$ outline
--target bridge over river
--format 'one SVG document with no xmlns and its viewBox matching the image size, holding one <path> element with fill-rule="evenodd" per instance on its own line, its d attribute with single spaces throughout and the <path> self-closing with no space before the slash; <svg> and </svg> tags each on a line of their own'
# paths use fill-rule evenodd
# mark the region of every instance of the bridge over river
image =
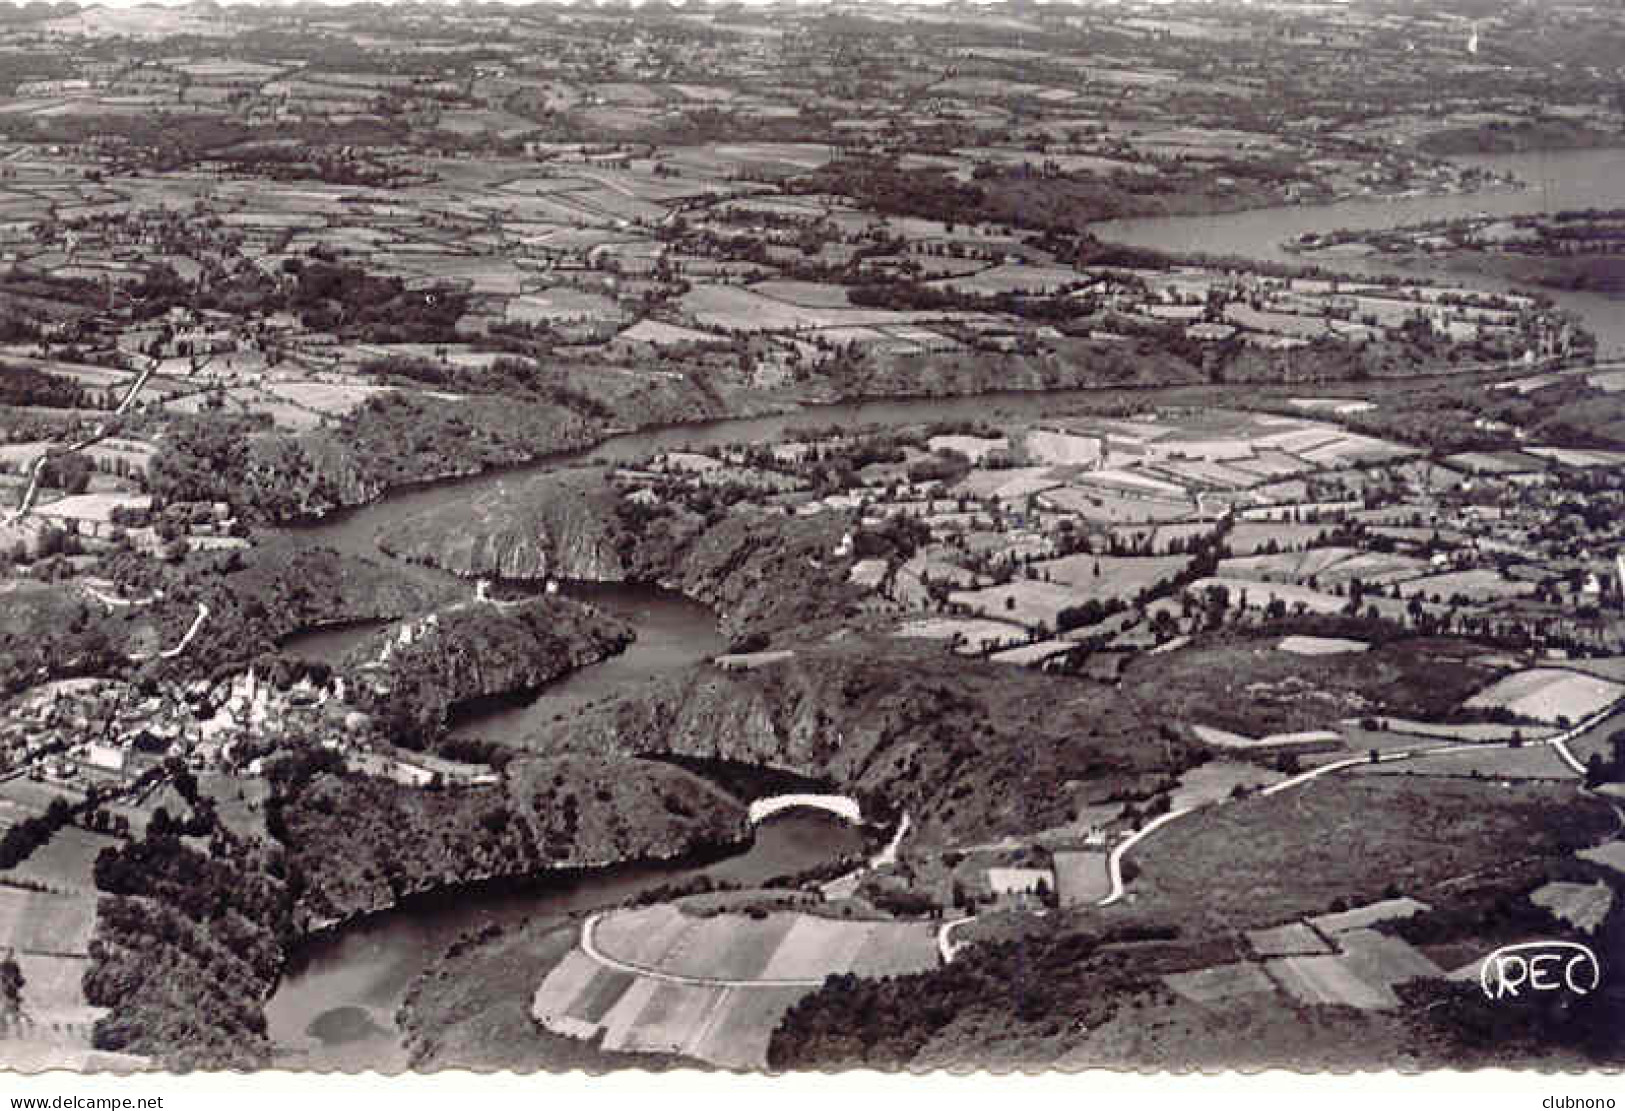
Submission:
<svg viewBox="0 0 1625 1111">
<path fill-rule="evenodd" d="M 848 796 L 833 794 L 784 794 L 757 799 L 749 804 L 748 818 L 750 825 L 756 825 L 777 813 L 794 808 L 820 809 L 834 814 L 850 823 L 857 824 L 862 821 L 861 806 L 856 800 Z"/>
</svg>

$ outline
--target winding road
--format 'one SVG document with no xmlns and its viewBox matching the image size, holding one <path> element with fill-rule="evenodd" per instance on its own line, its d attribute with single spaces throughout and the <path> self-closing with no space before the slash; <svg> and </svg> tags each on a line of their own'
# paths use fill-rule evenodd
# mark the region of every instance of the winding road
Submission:
<svg viewBox="0 0 1625 1111">
<path fill-rule="evenodd" d="M 1498 746 L 1481 743 L 1453 743 L 1418 749 L 1381 753 L 1374 762 L 1369 756 L 1347 759 L 1320 766 L 1264 788 L 1259 794 L 1269 796 L 1298 787 L 1329 774 L 1372 763 L 1392 763 L 1468 751 L 1479 751 Z M 1117 845 L 1107 859 L 1111 889 L 1096 905 L 1107 906 L 1119 901 L 1127 891 L 1122 873 L 1122 862 L 1126 854 L 1152 833 L 1175 820 L 1202 807 L 1187 807 L 1163 815 Z M 1569 742 L 1625 706 L 1623 699 L 1611 704 L 1558 735 L 1539 741 L 1527 742 L 1526 747 L 1551 747 L 1561 760 L 1576 774 L 1585 775 L 1585 767 L 1568 747 Z"/>
<path fill-rule="evenodd" d="M 30 482 L 19 505 L 6 521 L 7 525 L 14 525 L 23 519 L 31 510 L 38 491 L 41 476 L 45 465 L 51 458 L 81 451 L 107 438 L 111 433 L 105 421 L 96 425 L 89 436 L 84 439 L 55 451 L 48 449 L 33 461 Z M 155 358 L 139 373 L 137 378 L 114 411 L 115 416 L 125 414 L 159 365 Z"/>
</svg>

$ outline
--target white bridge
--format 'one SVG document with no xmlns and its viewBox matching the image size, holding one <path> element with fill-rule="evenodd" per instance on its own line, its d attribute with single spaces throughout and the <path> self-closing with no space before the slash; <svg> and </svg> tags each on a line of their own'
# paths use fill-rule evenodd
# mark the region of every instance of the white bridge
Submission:
<svg viewBox="0 0 1625 1111">
<path fill-rule="evenodd" d="M 748 820 L 751 825 L 755 825 L 782 811 L 795 808 L 809 808 L 825 810 L 855 824 L 862 822 L 861 808 L 856 800 L 848 796 L 832 794 L 784 794 L 757 799 L 749 804 Z"/>
</svg>

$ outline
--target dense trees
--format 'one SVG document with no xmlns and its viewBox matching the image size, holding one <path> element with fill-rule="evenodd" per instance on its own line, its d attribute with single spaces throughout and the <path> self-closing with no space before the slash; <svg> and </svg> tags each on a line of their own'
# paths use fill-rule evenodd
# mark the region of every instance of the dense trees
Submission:
<svg viewBox="0 0 1625 1111">
<path fill-rule="evenodd" d="M 94 861 L 94 883 L 107 895 L 98 903 L 98 928 L 83 986 L 87 1002 L 111 1009 L 96 1025 L 92 1041 L 98 1048 L 154 1055 L 167 1066 L 261 1067 L 270 1059 L 262 1005 L 283 965 L 283 945 L 289 934 L 290 889 L 272 877 L 255 845 L 243 843 L 211 821 L 212 808 L 198 804 L 184 826 L 191 832 L 211 835 L 208 853 L 189 846 L 168 822 L 154 822 L 143 839 L 104 849 Z M 182 776 L 176 786 L 196 797 Z M 213 829 L 192 829 L 198 820 Z"/>
<path fill-rule="evenodd" d="M 24 366 L 0 365 L 0 405 L 37 406 L 60 408 L 74 408 L 87 407 L 89 400 L 88 391 L 76 381 Z"/>
<path fill-rule="evenodd" d="M 924 973 L 870 980 L 847 975 L 829 976 L 823 987 L 792 1006 L 772 1036 L 767 1063 L 773 1069 L 870 1067 L 888 1069 L 907 1067 L 927 1044 L 945 1036 L 957 1025 L 971 1031 L 982 1021 L 994 1024 L 1003 1038 L 1042 1040 L 1062 1032 L 1098 1026 L 1134 996 L 1148 989 L 1161 971 L 1201 960 L 1186 946 L 1155 941 L 1137 944 L 1132 961 L 1102 946 L 1103 939 L 1086 933 L 1059 933 L 973 947 L 949 965 Z M 986 1041 L 967 1043 L 966 1052 L 983 1058 L 995 1048 Z"/>
<path fill-rule="evenodd" d="M 60 796 L 52 799 L 45 813 L 24 819 L 9 827 L 0 838 L 0 870 L 13 868 L 46 842 L 60 829 L 71 821 L 73 812 L 69 803 Z"/>
</svg>

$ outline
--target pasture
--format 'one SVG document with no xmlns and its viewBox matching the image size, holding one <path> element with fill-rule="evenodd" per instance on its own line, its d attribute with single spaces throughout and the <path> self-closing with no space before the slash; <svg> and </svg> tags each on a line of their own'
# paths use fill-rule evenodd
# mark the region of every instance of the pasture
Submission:
<svg viewBox="0 0 1625 1111">
<path fill-rule="evenodd" d="M 1311 927 L 1301 922 L 1294 922 L 1262 930 L 1248 931 L 1245 935 L 1253 952 L 1260 957 L 1277 957 L 1326 954 L 1331 951 L 1327 942 Z"/>
<path fill-rule="evenodd" d="M 1364 776 L 1396 775 L 1446 777 L 1480 777 L 1497 780 L 1530 780 L 1575 781 L 1575 774 L 1549 745 L 1527 744 L 1518 748 L 1511 748 L 1504 744 L 1485 744 L 1421 757 L 1394 764 L 1362 765 L 1351 772 Z M 1414 743 L 1405 751 L 1414 750 Z"/>
<path fill-rule="evenodd" d="M 390 388 L 354 381 L 310 379 L 271 381 L 264 384 L 263 391 L 292 405 L 316 413 L 332 416 L 341 416 L 359 407 L 371 397 L 381 393 L 390 392 Z"/>
<path fill-rule="evenodd" d="M 1048 583 L 1055 583 L 1070 588 L 1076 599 L 1121 599 L 1129 601 L 1155 585 L 1173 580 L 1190 565 L 1190 557 L 1181 555 L 1136 557 L 1118 557 L 1077 554 L 1056 559 L 1034 562 L 1029 569 L 1029 574 Z"/>
<path fill-rule="evenodd" d="M 894 631 L 893 637 L 953 641 L 960 649 L 972 652 L 1024 644 L 1029 638 L 1024 630 L 1009 622 L 970 618 L 922 618 L 905 622 Z"/>
<path fill-rule="evenodd" d="M 1369 644 L 1363 641 L 1349 639 L 1298 635 L 1291 635 L 1284 638 L 1277 646 L 1277 650 L 1304 656 L 1319 656 L 1363 652 L 1369 649 Z"/>
<path fill-rule="evenodd" d="M 1126 496 L 1103 488 L 1083 488 L 1079 486 L 1065 486 L 1045 491 L 1039 495 L 1039 505 L 1076 514 L 1088 520 L 1113 525 L 1179 521 L 1193 516 L 1194 507 L 1190 502 Z"/>
<path fill-rule="evenodd" d="M 1468 699 L 1464 708 L 1475 710 L 1504 710 L 1518 717 L 1559 724 L 1565 719 L 1571 722 L 1579 721 L 1605 708 L 1625 695 L 1625 686 L 1589 675 L 1558 668 L 1536 668 L 1506 676 Z"/>
<path fill-rule="evenodd" d="M 1015 579 L 1006 585 L 974 590 L 950 591 L 949 602 L 986 618 L 1000 618 L 1026 626 L 1054 629 L 1060 611 L 1079 604 L 1091 595 L 1086 591 L 1029 579 Z"/>
<path fill-rule="evenodd" d="M 1146 840 L 1132 855 L 1140 868 L 1132 907 L 1100 909 L 1101 918 L 1201 923 L 1207 928 L 1260 929 L 1293 917 L 1321 913 L 1335 898 L 1359 905 L 1380 899 L 1391 885 L 1427 901 L 1430 887 L 1474 870 L 1502 865 L 1510 843 L 1524 856 L 1562 856 L 1613 831 L 1617 822 L 1608 806 L 1576 796 L 1572 783 L 1500 782 L 1333 775 L 1272 796 L 1257 795 L 1193 813 Z"/>
<path fill-rule="evenodd" d="M 1235 788 L 1240 787 L 1253 790 L 1268 786 L 1285 778 L 1281 772 L 1252 763 L 1221 758 L 1207 761 L 1180 774 L 1178 786 L 1171 792 L 1172 805 L 1175 809 L 1205 805 L 1221 802 L 1231 797 Z"/>
<path fill-rule="evenodd" d="M 95 899 L 87 896 L 44 893 L 0 885 L 0 946 L 24 952 L 81 956 L 85 954 L 95 926 Z"/>
<path fill-rule="evenodd" d="M 1078 906 L 1097 902 L 1110 892 L 1110 882 L 1107 867 L 1107 853 L 1095 850 L 1069 851 L 1057 850 L 1052 855 L 1056 893 L 1063 906 Z"/>
<path fill-rule="evenodd" d="M 44 845 L 37 849 L 24 861 L 13 868 L 9 874 L 14 878 L 40 884 L 54 891 L 75 894 L 94 894 L 93 869 L 95 858 L 104 848 L 119 844 L 118 839 L 90 832 L 71 825 L 62 828 Z"/>
<path fill-rule="evenodd" d="M 1163 977 L 1163 983 L 1176 994 L 1195 1003 L 1209 1005 L 1240 996 L 1274 994 L 1276 985 L 1259 964 L 1251 962 L 1239 962 L 1189 972 L 1169 974 Z"/>
<path fill-rule="evenodd" d="M 1318 547 L 1303 551 L 1229 558 L 1221 561 L 1218 569 L 1221 576 L 1249 579 L 1257 579 L 1280 583 L 1305 583 L 1312 578 L 1318 579 L 1332 567 L 1358 554 L 1358 549 L 1343 547 Z"/>
<path fill-rule="evenodd" d="M 1398 583 L 1401 594 L 1408 598 L 1414 595 L 1421 595 L 1426 598 L 1447 601 L 1459 595 L 1473 602 L 1488 602 L 1532 595 L 1536 588 L 1534 583 L 1508 579 L 1498 571 L 1490 568 L 1479 568 L 1470 570 L 1414 578 Z"/>
<path fill-rule="evenodd" d="M 1216 576 L 1197 580 L 1186 589 L 1200 598 L 1209 588 L 1222 587 L 1228 591 L 1231 605 L 1244 604 L 1249 607 L 1264 608 L 1278 599 L 1291 611 L 1301 606 L 1306 612 L 1325 614 L 1337 613 L 1346 608 L 1347 598 L 1304 587 L 1237 577 Z"/>
<path fill-rule="evenodd" d="M 1342 952 L 1336 954 L 1287 957 L 1266 962 L 1267 973 L 1289 994 L 1304 1004 L 1341 1005 L 1363 1010 L 1388 1010 L 1400 1005 L 1391 985 L 1420 977 L 1439 977 L 1443 971 L 1403 940 L 1361 929 L 1338 938 Z"/>
<path fill-rule="evenodd" d="M 1549 883 L 1530 893 L 1531 902 L 1550 911 L 1553 915 L 1585 933 L 1595 933 L 1606 919 L 1614 904 L 1613 892 L 1605 882 L 1599 881 L 1589 884 L 1562 882 Z"/>
</svg>

